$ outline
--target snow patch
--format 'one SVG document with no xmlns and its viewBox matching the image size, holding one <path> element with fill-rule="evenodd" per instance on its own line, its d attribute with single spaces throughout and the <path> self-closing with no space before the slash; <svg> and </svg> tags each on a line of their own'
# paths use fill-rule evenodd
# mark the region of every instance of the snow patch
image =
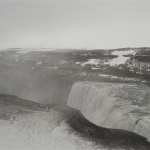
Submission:
<svg viewBox="0 0 150 150">
<path fill-rule="evenodd" d="M 129 78 L 119 77 L 111 75 L 101 74 L 101 73 L 97 76 L 108 78 L 121 80 L 119 81 L 131 81 L 136 82 L 136 81 L 140 82 L 141 81 L 143 83 L 145 83 L 145 80 L 140 80 L 137 78 Z"/>
<path fill-rule="evenodd" d="M 83 67 L 88 64 L 93 65 L 98 65 L 100 61 L 99 59 L 91 59 L 87 62 L 85 62 L 80 65 Z"/>
<path fill-rule="evenodd" d="M 126 51 L 115 51 L 110 54 L 120 56 L 125 55 L 135 55 L 136 51 L 135 53 L 135 50 L 130 50 Z"/>
<path fill-rule="evenodd" d="M 105 64 L 109 64 L 111 66 L 117 66 L 122 64 L 126 64 L 124 63 L 131 57 L 124 57 L 124 55 L 135 55 L 136 52 L 133 50 L 130 50 L 126 51 L 115 51 L 110 54 L 114 55 L 117 55 L 118 57 L 113 59 L 110 61 L 103 63 Z"/>
<path fill-rule="evenodd" d="M 38 65 L 42 64 L 44 62 L 37 62 L 39 63 L 35 63 Z"/>
<path fill-rule="evenodd" d="M 48 69 L 55 69 L 55 70 L 59 67 L 51 67 Z"/>
<path fill-rule="evenodd" d="M 93 70 L 99 70 L 99 68 L 92 67 Z"/>
<path fill-rule="evenodd" d="M 77 62 L 75 63 L 76 65 L 81 64 L 81 62 Z"/>
</svg>

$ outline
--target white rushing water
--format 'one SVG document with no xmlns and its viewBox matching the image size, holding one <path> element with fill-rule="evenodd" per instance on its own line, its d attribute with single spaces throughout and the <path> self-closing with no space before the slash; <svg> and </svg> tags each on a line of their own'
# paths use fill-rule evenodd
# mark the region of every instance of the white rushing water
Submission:
<svg viewBox="0 0 150 150">
<path fill-rule="evenodd" d="M 74 149 L 79 150 L 86 149 L 90 150 L 95 149 L 120 150 L 120 149 L 124 150 L 128 149 L 133 150 L 150 150 L 150 144 L 147 139 L 134 133 L 127 131 L 123 130 L 109 129 L 97 126 L 87 120 L 82 114 L 79 110 L 69 107 L 65 105 L 51 104 L 46 105 L 27 100 L 21 99 L 17 97 L 12 95 L 0 94 L 0 149 L 2 150 L 6 149 L 8 150 L 12 149 L 17 150 L 32 150 L 37 149 L 41 150 L 62 149 Z M 90 88 L 87 92 L 85 87 L 82 91 L 82 89 L 77 87 L 80 83 L 78 83 L 76 87 L 78 89 L 74 96 L 78 99 L 79 97 L 83 100 L 90 95 Z M 89 107 L 84 110 L 84 114 L 86 111 L 89 117 L 93 109 L 89 109 L 93 106 L 97 109 L 99 107 L 98 103 L 94 106 L 89 103 Z M 75 106 L 81 106 L 80 111 L 84 104 L 86 106 L 82 100 L 82 103 L 78 103 L 80 101 L 76 101 L 78 105 Z M 146 126 L 145 131 L 149 134 Z M 97 89 L 101 85 L 96 85 Z M 108 116 L 107 112 L 104 116 Z M 140 120 L 135 124 L 139 124 Z M 105 84 L 101 86 L 106 87 Z M 94 97 L 94 93 L 91 98 Z M 90 86 L 91 83 L 89 83 L 89 88 Z M 83 83 L 80 84 L 83 85 Z M 114 91 L 111 92 L 114 93 Z"/>
<path fill-rule="evenodd" d="M 123 129 L 134 132 L 145 137 L 150 141 L 150 88 L 144 85 L 130 84 L 105 83 L 87 82 L 79 82 L 74 84 L 69 95 L 67 105 L 80 110 L 85 117 L 90 121 L 99 126 L 100 126 L 119 129 Z"/>
</svg>

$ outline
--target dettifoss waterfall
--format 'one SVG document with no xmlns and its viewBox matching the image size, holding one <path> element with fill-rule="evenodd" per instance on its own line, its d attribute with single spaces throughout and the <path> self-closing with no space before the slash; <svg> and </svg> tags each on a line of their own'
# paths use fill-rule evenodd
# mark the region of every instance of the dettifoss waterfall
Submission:
<svg viewBox="0 0 150 150">
<path fill-rule="evenodd" d="M 43 149 L 47 150 L 54 149 L 78 149 L 91 149 L 124 150 L 150 150 L 150 126 L 150 111 L 149 102 L 150 94 L 149 89 L 146 85 L 128 84 L 120 84 L 88 82 L 78 82 L 73 85 L 67 103 L 69 106 L 58 104 L 43 104 L 17 97 L 13 95 L 1 94 L 0 95 L 0 149 L 18 149 L 16 150 L 25 149 Z"/>
<path fill-rule="evenodd" d="M 106 127 L 106 128 L 123 129 L 134 132 L 145 137 L 150 141 L 150 89 L 148 86 L 144 85 L 132 84 L 112 83 L 108 83 L 86 82 L 79 82 L 74 84 L 69 95 L 67 103 L 68 106 L 75 108 L 80 110 L 84 116 L 86 118 L 93 123 L 99 126 Z"/>
</svg>

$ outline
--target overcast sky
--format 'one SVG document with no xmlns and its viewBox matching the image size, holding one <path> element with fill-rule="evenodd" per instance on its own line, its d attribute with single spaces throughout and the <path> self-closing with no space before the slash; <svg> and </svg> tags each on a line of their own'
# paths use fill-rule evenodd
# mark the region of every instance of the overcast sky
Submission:
<svg viewBox="0 0 150 150">
<path fill-rule="evenodd" d="M 103 48 L 107 49 L 109 48 L 132 47 L 150 47 L 150 2 L 146 1 L 137 2 L 131 1 L 133 2 L 101 1 L 70 1 L 72 2 L 66 1 L 50 1 L 40 2 L 29 1 L 23 2 L 19 1 L 13 2 L 0 1 L 0 48 L 20 47 L 25 48 L 29 48 L 52 47 L 56 48 L 73 47 L 78 48 L 82 47 L 97 48 Z"/>
</svg>

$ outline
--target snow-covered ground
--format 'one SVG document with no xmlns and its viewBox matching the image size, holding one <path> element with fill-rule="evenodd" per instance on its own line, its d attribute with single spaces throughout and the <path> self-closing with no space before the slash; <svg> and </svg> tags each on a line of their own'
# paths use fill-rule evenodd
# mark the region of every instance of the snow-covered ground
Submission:
<svg viewBox="0 0 150 150">
<path fill-rule="evenodd" d="M 122 81 L 129 81 L 138 82 L 136 81 L 143 83 L 147 82 L 145 80 L 141 80 L 137 78 L 126 78 L 128 77 L 124 78 L 126 77 L 120 77 L 111 75 L 101 74 L 101 72 L 98 76 L 106 78 L 115 79 Z"/>
<path fill-rule="evenodd" d="M 38 65 L 42 64 L 44 62 L 37 62 L 39 63 L 35 63 Z"/>
<path fill-rule="evenodd" d="M 110 54 L 114 55 L 117 55 L 119 57 L 115 58 L 114 58 L 110 61 L 103 63 L 105 64 L 109 64 L 111 66 L 117 66 L 121 64 L 125 64 L 125 62 L 131 57 L 125 57 L 122 55 L 135 55 L 136 51 L 135 53 L 135 50 L 130 50 L 126 51 L 115 51 Z"/>
<path fill-rule="evenodd" d="M 80 63 L 81 62 L 76 62 L 77 66 L 79 64 L 81 64 L 82 68 L 83 67 L 88 64 L 91 65 L 100 65 L 102 62 L 105 66 L 107 64 L 111 66 L 117 66 L 121 64 L 125 64 L 125 62 L 131 57 L 127 57 L 123 55 L 135 55 L 136 53 L 136 51 L 134 50 L 129 50 L 125 51 L 121 50 L 123 51 L 119 50 L 121 51 L 115 51 L 110 54 L 112 55 L 116 55 L 117 57 L 107 61 L 104 61 L 104 62 L 100 59 L 90 59 L 86 62 Z"/>
<path fill-rule="evenodd" d="M 78 77 L 89 76 L 96 76 L 99 81 L 99 76 L 112 79 L 117 80 L 117 78 L 121 81 L 125 81 L 127 76 L 128 77 L 135 78 L 134 77 L 141 79 L 141 80 L 145 79 L 146 81 L 144 74 L 148 75 L 150 72 L 150 64 L 149 60 L 145 61 L 140 61 L 137 57 L 139 53 L 140 58 L 141 57 L 143 56 L 142 50 L 134 48 L 132 49 L 129 48 L 125 49 L 101 50 L 89 51 L 75 49 L 61 49 L 44 48 L 34 49 L 23 49 L 19 48 L 21 49 L 6 49 L 5 52 L 0 52 L 1 54 L 0 58 L 0 63 L 3 64 L 10 66 L 16 66 L 25 67 L 33 70 L 44 71 L 51 73 L 55 73 L 54 69 L 58 71 L 57 73 L 60 74 L 65 74 L 67 77 L 68 73 L 68 71 L 72 71 L 73 72 L 69 74 L 69 76 L 73 77 L 74 76 Z M 117 76 L 117 73 L 112 71 L 113 67 L 118 71 L 118 77 L 114 77 L 114 75 Z M 111 76 L 105 76 L 99 75 L 100 73 L 113 75 Z M 124 71 L 128 71 L 128 73 L 124 75 Z M 126 80 L 130 81 L 131 80 L 129 78 Z M 122 76 L 124 79 L 119 78 Z M 45 53 L 44 51 L 50 51 Z M 132 82 L 134 80 L 132 79 L 131 79 Z"/>
<path fill-rule="evenodd" d="M 97 65 L 101 62 L 100 61 L 99 59 L 92 59 L 88 60 L 88 61 L 81 64 L 82 67 L 88 64 L 93 65 Z"/>
</svg>

